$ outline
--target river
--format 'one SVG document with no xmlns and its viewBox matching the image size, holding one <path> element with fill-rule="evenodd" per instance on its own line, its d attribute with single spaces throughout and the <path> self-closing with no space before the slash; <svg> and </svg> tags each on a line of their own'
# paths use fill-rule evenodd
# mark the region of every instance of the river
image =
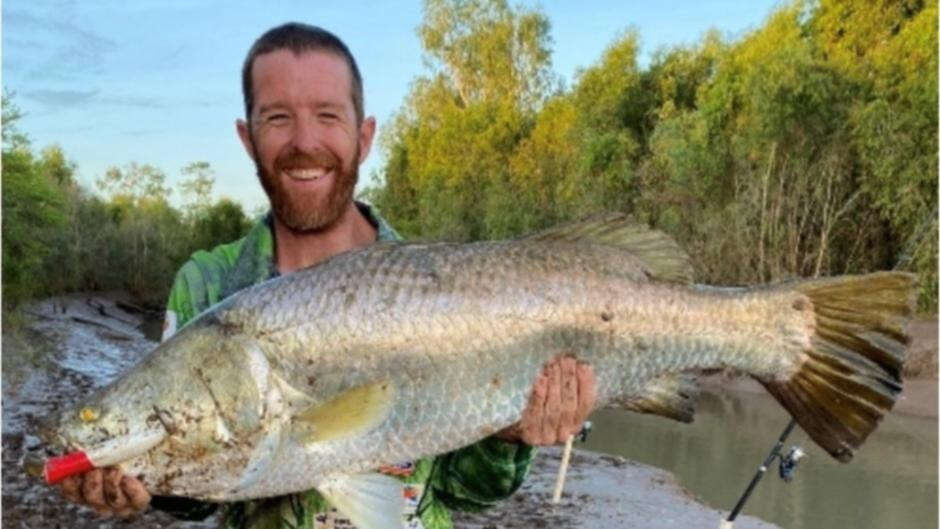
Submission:
<svg viewBox="0 0 940 529">
<path fill-rule="evenodd" d="M 890 413 L 848 464 L 838 463 L 816 445 L 798 427 L 789 438 L 785 448 L 799 444 L 808 454 L 800 462 L 793 481 L 787 484 L 777 476 L 776 461 L 764 477 L 744 507 L 743 513 L 755 516 L 789 529 L 824 529 L 850 527 L 854 529 L 935 529 L 938 525 L 938 420 Z M 583 448 L 622 456 L 667 470 L 675 474 L 683 487 L 712 507 L 727 510 L 732 508 L 789 421 L 789 416 L 768 394 L 728 392 L 718 395 L 706 392 L 701 395 L 694 423 L 688 424 L 611 409 L 600 410 L 592 418 L 595 427 Z"/>
</svg>

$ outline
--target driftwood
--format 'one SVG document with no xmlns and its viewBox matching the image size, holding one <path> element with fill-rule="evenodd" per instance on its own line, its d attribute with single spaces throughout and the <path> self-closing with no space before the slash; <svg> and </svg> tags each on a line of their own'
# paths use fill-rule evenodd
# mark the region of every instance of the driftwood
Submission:
<svg viewBox="0 0 940 529">
<path fill-rule="evenodd" d="M 116 320 L 122 323 L 132 326 L 137 326 L 137 322 L 126 320 L 115 315 L 108 313 L 104 304 L 91 298 L 87 298 L 85 303 L 97 311 L 99 315 Z M 75 321 L 81 321 L 80 319 Z"/>
<path fill-rule="evenodd" d="M 148 309 L 132 303 L 119 300 L 115 300 L 115 305 L 126 312 L 132 313 L 141 314 L 148 318 L 157 319 L 162 319 L 163 311 L 156 309 Z"/>
</svg>

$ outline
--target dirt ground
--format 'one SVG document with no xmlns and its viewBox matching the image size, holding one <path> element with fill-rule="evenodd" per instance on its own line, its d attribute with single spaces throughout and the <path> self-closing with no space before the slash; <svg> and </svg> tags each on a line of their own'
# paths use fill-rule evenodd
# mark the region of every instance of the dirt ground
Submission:
<svg viewBox="0 0 940 529">
<path fill-rule="evenodd" d="M 520 490 L 507 501 L 482 513 L 455 513 L 455 527 L 466 529 L 519 529 L 542 528 L 591 529 L 606 528 L 681 529 L 715 529 L 728 511 L 720 512 L 704 504 L 691 493 L 681 487 L 673 475 L 665 471 L 620 457 L 575 450 L 572 455 L 561 500 L 553 505 L 551 498 L 562 452 L 560 447 L 541 448 L 529 476 Z M 738 529 L 780 529 L 775 525 L 750 516 L 742 515 L 735 520 L 734 527 Z"/>
<path fill-rule="evenodd" d="M 115 303 L 116 297 L 72 296 L 43 301 L 30 309 L 37 319 L 15 334 L 3 334 L 2 485 L 2 526 L 13 528 L 67 528 L 190 529 L 214 527 L 218 521 L 212 519 L 199 523 L 179 521 L 155 510 L 131 519 L 99 519 L 89 510 L 64 502 L 55 490 L 28 477 L 20 469 L 25 452 L 40 449 L 39 440 L 27 433 L 35 429 L 37 419 L 114 378 L 154 347 L 139 331 L 140 315 L 123 309 Z M 614 457 L 581 452 L 575 454 L 562 501 L 557 507 L 549 502 L 559 458 L 559 449 L 542 449 L 529 478 L 519 493 L 497 508 L 481 514 L 457 516 L 458 528 L 481 529 L 544 527 L 631 527 L 660 528 L 717 527 L 720 514 L 681 489 L 670 474 L 655 468 Z M 919 366 L 918 376 L 931 378 L 908 384 L 898 408 L 923 415 L 937 417 L 937 321 L 916 323 L 912 351 Z M 756 519 L 741 517 L 734 527 L 770 529 L 776 527 Z M 740 390 L 753 390 L 744 381 Z"/>
</svg>

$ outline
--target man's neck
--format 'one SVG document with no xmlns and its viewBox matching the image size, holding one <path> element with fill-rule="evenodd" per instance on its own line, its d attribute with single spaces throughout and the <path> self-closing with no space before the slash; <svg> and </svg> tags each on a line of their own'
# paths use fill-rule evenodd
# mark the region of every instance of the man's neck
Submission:
<svg viewBox="0 0 940 529">
<path fill-rule="evenodd" d="M 276 265 L 279 273 L 284 274 L 319 263 L 335 255 L 354 249 L 363 247 L 375 242 L 377 235 L 376 230 L 351 200 L 349 205 L 333 225 L 323 231 L 311 232 L 297 232 L 282 224 L 275 215 L 273 221 Z"/>
</svg>

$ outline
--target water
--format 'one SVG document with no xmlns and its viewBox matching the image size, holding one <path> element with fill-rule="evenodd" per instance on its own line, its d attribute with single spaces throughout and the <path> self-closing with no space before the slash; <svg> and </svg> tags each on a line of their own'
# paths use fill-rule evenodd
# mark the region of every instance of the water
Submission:
<svg viewBox="0 0 940 529">
<path fill-rule="evenodd" d="M 784 450 L 797 443 L 809 454 L 800 463 L 793 481 L 789 485 L 777 477 L 776 461 L 766 474 L 741 512 L 755 516 L 789 529 L 822 529 L 849 527 L 855 529 L 938 528 L 938 432 L 936 420 L 890 413 L 849 464 L 838 463 L 819 448 L 797 427 L 788 439 Z M 584 449 L 620 455 L 671 471 L 685 488 L 711 506 L 724 511 L 730 511 L 789 421 L 789 416 L 769 395 L 745 393 L 718 396 L 703 392 L 694 423 L 688 424 L 611 409 L 598 411 L 592 418 L 594 429 Z"/>
<path fill-rule="evenodd" d="M 149 340 L 156 342 L 160 342 L 162 338 L 164 318 L 162 314 L 155 316 L 144 316 L 141 323 L 138 328 L 144 335 Z"/>
</svg>

